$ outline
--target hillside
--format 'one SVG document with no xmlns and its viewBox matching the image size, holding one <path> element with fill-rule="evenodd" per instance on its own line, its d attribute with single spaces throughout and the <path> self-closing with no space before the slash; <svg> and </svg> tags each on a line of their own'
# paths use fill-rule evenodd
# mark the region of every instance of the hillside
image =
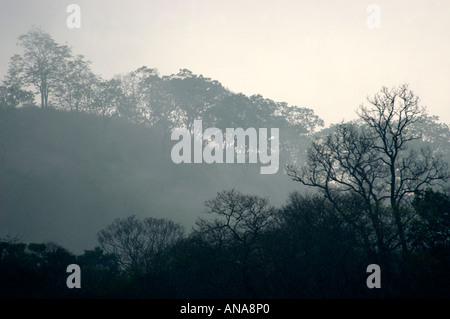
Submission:
<svg viewBox="0 0 450 319">
<path fill-rule="evenodd" d="M 259 175 L 260 164 L 174 164 L 170 157 L 171 146 L 176 141 L 165 140 L 160 130 L 144 125 L 134 124 L 118 119 L 109 121 L 104 132 L 104 119 L 91 114 L 25 107 L 19 109 L 0 109 L 1 127 L 0 143 L 1 147 L 0 186 L 0 237 L 15 236 L 26 242 L 53 241 L 76 252 L 97 246 L 96 233 L 116 218 L 129 216 L 134 214 L 140 216 L 166 217 L 182 224 L 188 232 L 203 211 L 203 202 L 222 190 L 236 187 L 241 191 L 268 197 L 273 204 L 283 203 L 290 191 L 301 187 L 285 176 L 282 166 L 276 175 Z"/>
</svg>

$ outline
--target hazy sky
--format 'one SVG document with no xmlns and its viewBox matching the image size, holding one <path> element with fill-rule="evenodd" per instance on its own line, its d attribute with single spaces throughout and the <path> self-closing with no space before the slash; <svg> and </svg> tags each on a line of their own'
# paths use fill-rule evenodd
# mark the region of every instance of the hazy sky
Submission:
<svg viewBox="0 0 450 319">
<path fill-rule="evenodd" d="M 84 54 L 92 63 L 92 70 L 107 79 L 117 74 L 130 72 L 143 65 L 158 69 L 163 76 L 175 73 L 181 68 L 215 79 L 231 90 L 249 95 L 258 93 L 274 100 L 311 108 L 328 124 L 355 118 L 355 110 L 367 97 L 379 91 L 382 85 L 392 86 L 407 82 L 427 107 L 430 114 L 438 115 L 443 122 L 450 123 L 450 1 L 372 1 L 228 0 L 138 0 L 73 0 L 69 1 L 55 0 L 0 0 L 0 79 L 6 74 L 10 56 L 21 51 L 16 45 L 18 36 L 25 33 L 34 25 L 42 26 L 59 43 L 67 42 L 76 54 Z M 81 7 L 81 29 L 68 29 L 66 7 L 73 2 Z M 370 29 L 366 20 L 374 11 L 366 12 L 372 2 L 381 8 L 380 28 Z"/>
</svg>

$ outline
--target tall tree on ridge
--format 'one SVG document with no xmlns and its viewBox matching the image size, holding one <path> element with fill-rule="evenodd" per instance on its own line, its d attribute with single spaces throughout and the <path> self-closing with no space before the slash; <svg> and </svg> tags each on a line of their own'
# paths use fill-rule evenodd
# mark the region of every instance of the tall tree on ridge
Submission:
<svg viewBox="0 0 450 319">
<path fill-rule="evenodd" d="M 13 79 L 25 87 L 34 87 L 40 95 L 41 104 L 41 108 L 47 108 L 49 103 L 49 97 L 52 91 L 60 82 L 65 71 L 66 60 L 71 57 L 71 50 L 68 46 L 57 44 L 51 36 L 40 28 L 34 28 L 26 34 L 22 35 L 17 39 L 21 40 L 19 44 L 25 49 L 22 55 L 15 54 L 11 59 L 8 74 L 9 78 Z"/>
</svg>

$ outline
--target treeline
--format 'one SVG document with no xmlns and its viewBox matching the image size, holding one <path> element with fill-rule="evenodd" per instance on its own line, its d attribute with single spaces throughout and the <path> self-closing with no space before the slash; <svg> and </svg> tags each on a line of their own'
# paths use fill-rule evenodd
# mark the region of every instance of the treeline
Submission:
<svg viewBox="0 0 450 319">
<path fill-rule="evenodd" d="M 288 105 L 284 102 L 277 102 L 259 95 L 248 96 L 230 91 L 217 81 L 194 73 L 184 68 L 176 74 L 161 76 L 157 70 L 144 66 L 126 74 L 116 76 L 108 80 L 92 72 L 89 61 L 82 55 L 74 55 L 70 46 L 57 44 L 50 35 L 40 28 L 34 28 L 18 38 L 24 53 L 11 56 L 9 70 L 0 88 L 0 107 L 37 106 L 43 109 L 50 108 L 61 110 L 94 114 L 103 118 L 105 129 L 112 118 L 120 118 L 132 123 L 141 123 L 165 132 L 165 139 L 169 141 L 172 128 L 183 127 L 191 128 L 195 119 L 202 119 L 204 127 L 216 127 L 220 129 L 241 127 L 245 128 L 252 127 L 258 128 L 271 127 L 279 128 L 282 133 L 282 142 L 280 146 L 286 160 L 295 161 L 298 157 L 299 142 L 306 146 L 309 141 L 307 135 L 323 125 L 323 121 L 309 108 Z"/>
<path fill-rule="evenodd" d="M 13 240 L 0 242 L 0 297 L 5 298 L 307 298 L 450 298 L 450 278 L 448 271 L 450 264 L 450 199 L 448 194 L 428 190 L 417 193 L 409 209 L 416 216 L 406 234 L 409 247 L 408 262 L 405 267 L 400 267 L 400 250 L 391 249 L 381 269 L 381 289 L 369 289 L 366 285 L 366 267 L 370 264 L 383 262 L 370 246 L 359 237 L 352 225 L 340 218 L 334 208 L 319 195 L 292 194 L 286 204 L 277 210 L 266 199 L 229 190 L 221 192 L 205 203 L 205 213 L 191 233 L 187 235 L 179 224 L 167 219 L 129 217 L 116 220 L 98 233 L 99 247 L 77 256 L 55 243 L 31 243 L 27 245 Z M 81 289 L 68 289 L 66 267 L 71 264 L 79 264 L 81 271 Z M 342 200 L 358 205 L 357 200 L 343 197 Z"/>
</svg>

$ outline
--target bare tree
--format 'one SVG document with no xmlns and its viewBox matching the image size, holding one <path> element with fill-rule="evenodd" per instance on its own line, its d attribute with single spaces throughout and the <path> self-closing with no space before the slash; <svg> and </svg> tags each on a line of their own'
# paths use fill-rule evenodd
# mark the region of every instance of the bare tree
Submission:
<svg viewBox="0 0 450 319">
<path fill-rule="evenodd" d="M 410 90 L 406 83 L 397 88 L 389 89 L 385 87 L 372 98 L 368 98 L 370 107 L 362 105 L 358 113 L 360 117 L 371 129 L 376 139 L 376 144 L 372 147 L 380 153 L 380 158 L 388 170 L 389 174 L 387 181 L 389 189 L 388 195 L 391 209 L 398 232 L 403 253 L 406 254 L 408 250 L 403 220 L 401 214 L 401 206 L 406 196 L 411 195 L 425 186 L 434 186 L 448 179 L 447 163 L 443 161 L 441 157 L 433 155 L 430 149 L 411 150 L 406 152 L 410 142 L 421 137 L 421 135 L 411 134 L 410 129 L 414 124 L 426 120 L 426 110 L 419 102 L 419 98 Z"/>
<path fill-rule="evenodd" d="M 118 258 L 119 264 L 122 269 L 127 269 L 135 271 L 149 271 L 158 257 L 162 254 L 165 249 L 172 246 L 184 237 L 184 231 L 181 226 L 171 221 L 164 219 L 158 219 L 150 217 L 145 218 L 141 221 L 134 215 L 124 219 L 117 219 L 111 224 L 99 232 L 97 236 L 101 246 L 106 252 L 115 254 Z"/>
<path fill-rule="evenodd" d="M 267 199 L 257 196 L 245 195 L 233 189 L 225 191 L 219 192 L 215 198 L 205 202 L 206 210 L 206 214 L 211 214 L 216 216 L 214 220 L 209 220 L 201 218 L 196 222 L 200 228 L 200 232 L 209 237 L 210 240 L 220 244 L 225 244 L 225 240 L 229 243 L 239 243 L 249 249 L 253 246 L 260 235 L 272 225 L 274 208 L 270 206 Z"/>
<path fill-rule="evenodd" d="M 410 133 L 411 124 L 421 121 L 426 115 L 424 108 L 420 106 L 418 98 L 409 90 L 407 84 L 391 90 L 384 88 L 373 99 L 368 99 L 372 107 L 361 106 L 359 113 L 363 125 L 349 124 L 337 125 L 335 129 L 326 139 L 315 141 L 309 150 L 307 165 L 299 170 L 293 166 L 287 166 L 287 173 L 294 180 L 320 189 L 345 218 L 345 213 L 338 195 L 342 193 L 353 194 L 361 198 L 364 204 L 360 211 L 367 215 L 377 239 L 377 245 L 383 255 L 389 244 L 393 243 L 394 238 L 398 239 L 404 258 L 408 251 L 405 229 L 410 219 L 402 208 L 411 198 L 414 192 L 425 187 L 437 185 L 448 178 L 447 163 L 427 149 L 414 150 L 408 148 L 410 142 L 421 137 Z M 395 229 L 393 236 L 389 233 L 391 220 Z M 387 203 L 389 208 L 389 212 L 382 206 Z M 391 218 L 387 220 L 386 213 L 390 212 Z"/>
<path fill-rule="evenodd" d="M 243 285 L 249 295 L 253 295 L 253 290 L 250 280 L 249 260 L 258 250 L 258 246 L 259 240 L 265 231 L 269 230 L 273 226 L 275 209 L 271 206 L 266 198 L 262 198 L 258 196 L 245 195 L 235 190 L 220 191 L 215 198 L 205 202 L 206 210 L 206 214 L 211 214 L 217 217 L 211 220 L 201 218 L 197 221 L 198 231 L 203 238 L 209 243 L 214 245 L 218 248 L 228 248 L 239 247 L 239 253 L 234 256 L 238 259 L 231 262 L 236 263 L 242 274 Z"/>
<path fill-rule="evenodd" d="M 386 170 L 378 155 L 377 150 L 373 148 L 375 142 L 374 138 L 355 124 L 349 123 L 336 125 L 334 133 L 329 135 L 325 140 L 314 141 L 308 152 L 308 165 L 304 166 L 300 170 L 293 166 L 288 166 L 287 173 L 293 180 L 301 182 L 305 185 L 319 188 L 334 206 L 343 219 L 353 227 L 370 247 L 370 237 L 366 232 L 366 228 L 370 226 L 376 237 L 376 244 L 384 259 L 387 250 L 386 239 L 387 226 L 383 224 L 382 211 L 377 203 L 383 200 L 384 179 L 388 176 Z M 349 196 L 358 199 L 360 204 L 359 209 L 368 217 L 354 216 L 354 210 L 349 210 Z"/>
</svg>

